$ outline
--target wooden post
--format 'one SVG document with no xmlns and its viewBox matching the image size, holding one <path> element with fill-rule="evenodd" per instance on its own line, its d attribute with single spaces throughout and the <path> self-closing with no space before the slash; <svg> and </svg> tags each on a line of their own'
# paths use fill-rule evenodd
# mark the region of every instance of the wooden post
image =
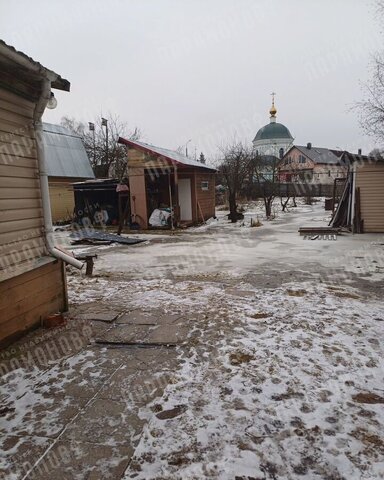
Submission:
<svg viewBox="0 0 384 480">
<path fill-rule="evenodd" d="M 197 203 L 201 217 L 204 224 L 206 223 L 201 207 L 199 202 L 197 202 Z"/>
<path fill-rule="evenodd" d="M 180 217 L 179 195 L 178 186 L 178 176 L 177 167 L 178 166 L 174 165 L 174 176 L 175 196 L 175 222 L 177 227 L 179 225 Z"/>
<path fill-rule="evenodd" d="M 195 200 L 194 204 L 195 214 L 194 223 L 198 223 L 199 211 L 198 213 L 197 187 L 197 179 L 196 170 L 194 170 L 194 192 L 194 200 Z"/>
<path fill-rule="evenodd" d="M 171 229 L 174 230 L 174 214 L 172 197 L 171 184 L 171 171 L 169 171 L 168 174 L 168 180 L 169 192 L 169 196 L 171 215 Z"/>
<path fill-rule="evenodd" d="M 333 195 L 332 206 L 332 214 L 334 213 L 336 200 L 336 184 L 337 180 L 335 177 L 334 182 L 333 189 L 333 193 L 332 197 Z"/>
<path fill-rule="evenodd" d="M 93 260 L 93 255 L 90 255 L 85 257 L 86 261 L 86 276 L 92 276 L 93 272 L 94 261 Z"/>
</svg>

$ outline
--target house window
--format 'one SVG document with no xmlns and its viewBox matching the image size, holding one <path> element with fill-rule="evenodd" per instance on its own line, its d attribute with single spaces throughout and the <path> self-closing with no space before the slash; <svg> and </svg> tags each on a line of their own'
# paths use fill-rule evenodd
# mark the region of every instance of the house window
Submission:
<svg viewBox="0 0 384 480">
<path fill-rule="evenodd" d="M 210 190 L 209 189 L 209 182 L 207 181 L 202 181 L 201 184 L 201 190 L 206 191 Z"/>
<path fill-rule="evenodd" d="M 304 156 L 302 155 L 300 155 L 299 158 L 299 163 L 303 164 L 306 163 L 306 160 Z"/>
</svg>

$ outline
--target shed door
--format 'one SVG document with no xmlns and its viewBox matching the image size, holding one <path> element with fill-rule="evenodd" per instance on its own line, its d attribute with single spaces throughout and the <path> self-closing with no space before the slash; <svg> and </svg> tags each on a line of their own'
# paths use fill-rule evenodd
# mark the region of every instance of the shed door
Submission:
<svg viewBox="0 0 384 480">
<path fill-rule="evenodd" d="M 180 215 L 180 221 L 192 221 L 192 210 L 191 187 L 191 179 L 179 179 L 178 186 L 179 195 Z"/>
</svg>

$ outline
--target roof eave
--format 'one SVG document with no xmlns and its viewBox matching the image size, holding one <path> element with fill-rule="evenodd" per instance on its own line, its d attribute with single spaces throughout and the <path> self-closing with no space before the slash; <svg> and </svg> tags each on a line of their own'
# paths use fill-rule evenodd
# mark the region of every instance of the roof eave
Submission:
<svg viewBox="0 0 384 480">
<path fill-rule="evenodd" d="M 120 136 L 117 143 L 143 151 L 145 153 L 166 159 L 168 161 L 173 165 L 179 165 L 184 167 L 197 168 L 201 168 L 205 170 L 209 170 L 216 173 L 216 169 L 210 168 L 203 164 L 200 167 L 196 165 L 189 165 L 178 161 L 167 156 L 168 155 L 161 154 L 149 148 L 139 144 L 133 141 L 126 139 Z"/>
<path fill-rule="evenodd" d="M 2 40 L 0 40 L 0 54 L 12 64 L 13 64 L 24 73 L 33 72 L 37 77 L 48 78 L 51 82 L 52 88 L 65 91 L 70 91 L 70 82 L 51 70 L 50 70 L 24 53 L 7 44 Z"/>
<path fill-rule="evenodd" d="M 140 150 L 146 153 L 164 158 L 174 165 L 183 165 L 183 164 L 175 160 L 170 158 L 165 155 L 160 155 L 149 148 L 146 147 L 142 145 L 140 145 L 135 142 L 119 137 L 118 142 L 119 144 L 123 144 L 130 147 Z"/>
</svg>

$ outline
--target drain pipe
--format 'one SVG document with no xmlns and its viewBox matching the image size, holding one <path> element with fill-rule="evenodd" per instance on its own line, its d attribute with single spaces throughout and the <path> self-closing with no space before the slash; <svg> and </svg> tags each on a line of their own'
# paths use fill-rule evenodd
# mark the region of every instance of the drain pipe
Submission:
<svg viewBox="0 0 384 480">
<path fill-rule="evenodd" d="M 51 94 L 51 82 L 54 78 L 50 79 L 44 79 L 43 84 L 42 93 L 36 105 L 33 117 L 35 129 L 36 139 L 37 158 L 38 158 L 40 182 L 44 221 L 44 227 L 46 243 L 49 254 L 79 269 L 80 269 L 85 265 L 83 263 L 59 249 L 55 246 L 54 239 L 51 213 L 49 193 L 48 176 L 47 174 L 43 136 L 42 116 Z"/>
<path fill-rule="evenodd" d="M 351 176 L 352 174 L 351 197 L 351 212 L 350 210 L 351 219 L 350 217 L 351 223 L 351 227 L 352 233 L 355 233 L 355 211 L 356 191 L 356 167 L 355 162 L 353 162 Z"/>
</svg>

